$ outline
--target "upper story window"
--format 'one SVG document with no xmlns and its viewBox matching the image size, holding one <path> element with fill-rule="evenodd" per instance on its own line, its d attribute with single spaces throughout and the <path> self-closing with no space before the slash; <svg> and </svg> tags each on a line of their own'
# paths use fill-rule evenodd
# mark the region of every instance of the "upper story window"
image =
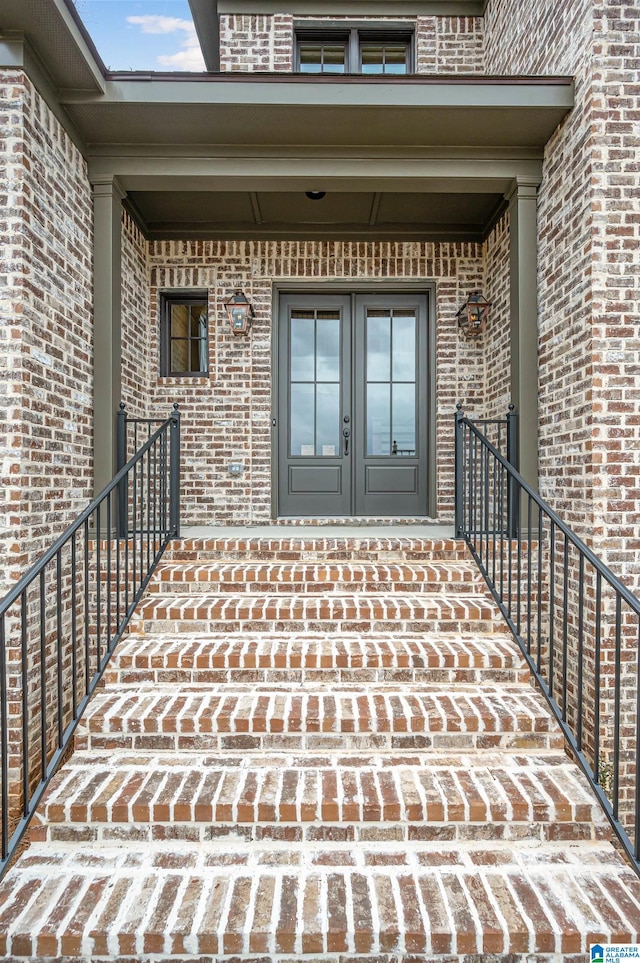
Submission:
<svg viewBox="0 0 640 963">
<path fill-rule="evenodd" d="M 176 294 L 162 294 L 161 299 L 161 369 L 162 375 L 191 376 L 199 376 L 206 375 L 208 371 L 208 343 L 207 298 L 206 293 L 192 295 Z"/>
<path fill-rule="evenodd" d="M 412 72 L 412 31 L 405 25 L 385 24 L 375 28 L 370 25 L 347 25 L 332 21 L 311 25 L 307 23 L 298 25 L 296 29 L 296 68 L 300 73 L 331 74 L 402 75 Z"/>
</svg>

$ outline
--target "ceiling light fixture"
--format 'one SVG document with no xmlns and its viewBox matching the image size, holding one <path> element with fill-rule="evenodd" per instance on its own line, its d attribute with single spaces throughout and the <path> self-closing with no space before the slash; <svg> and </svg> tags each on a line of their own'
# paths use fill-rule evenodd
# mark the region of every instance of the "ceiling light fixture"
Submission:
<svg viewBox="0 0 640 963">
<path fill-rule="evenodd" d="M 308 191 L 304 193 L 306 197 L 312 200 L 321 200 L 326 196 L 326 192 L 322 191 Z"/>
</svg>

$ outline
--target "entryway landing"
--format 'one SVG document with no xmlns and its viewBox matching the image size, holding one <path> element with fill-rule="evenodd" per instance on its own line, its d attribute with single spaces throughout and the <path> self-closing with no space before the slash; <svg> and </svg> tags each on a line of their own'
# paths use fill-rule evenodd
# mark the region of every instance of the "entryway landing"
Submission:
<svg viewBox="0 0 640 963">
<path fill-rule="evenodd" d="M 452 523 L 438 521 L 430 518 L 378 518 L 345 516 L 332 518 L 286 517 L 278 518 L 271 523 L 238 525 L 203 525 L 183 526 L 181 530 L 182 539 L 207 538 L 244 538 L 265 537 L 274 538 L 291 536 L 291 528 L 321 530 L 317 533 L 322 536 L 407 538 L 428 539 L 448 539 L 454 537 L 454 527 Z"/>
</svg>

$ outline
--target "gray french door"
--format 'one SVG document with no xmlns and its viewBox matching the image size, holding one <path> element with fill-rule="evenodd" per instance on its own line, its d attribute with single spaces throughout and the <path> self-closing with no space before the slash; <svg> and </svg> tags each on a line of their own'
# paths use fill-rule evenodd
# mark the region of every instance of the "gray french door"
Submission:
<svg viewBox="0 0 640 963">
<path fill-rule="evenodd" d="M 281 296 L 278 326 L 277 418 L 278 442 L 278 515 L 283 516 L 422 516 L 428 514 L 427 497 L 428 424 L 427 295 L 329 295 L 293 294 Z"/>
</svg>

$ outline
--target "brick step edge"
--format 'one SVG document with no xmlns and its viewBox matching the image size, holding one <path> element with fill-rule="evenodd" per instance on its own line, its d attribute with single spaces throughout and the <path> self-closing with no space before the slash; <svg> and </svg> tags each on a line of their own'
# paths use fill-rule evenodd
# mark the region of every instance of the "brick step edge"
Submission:
<svg viewBox="0 0 640 963">
<path fill-rule="evenodd" d="M 300 866 L 291 845 L 282 851 L 280 864 L 268 850 L 225 862 L 225 851 L 213 852 L 155 847 L 133 865 L 126 847 L 96 854 L 90 846 L 84 863 L 82 853 L 41 846 L 41 860 L 27 852 L 0 888 L 4 924 L 0 929 L 0 952 L 6 955 L 45 957 L 154 954 L 178 955 L 281 954 L 364 953 L 502 954 L 517 953 L 585 953 L 589 943 L 639 941 L 640 911 L 637 901 L 637 878 L 606 845 L 521 847 L 517 856 L 508 849 L 435 847 L 408 865 L 359 865 L 352 867 L 313 864 L 313 853 Z M 37 909 L 29 898 L 38 893 Z"/>
<path fill-rule="evenodd" d="M 239 668 L 220 669 L 205 667 L 122 667 L 117 662 L 105 671 L 103 679 L 107 686 L 137 686 L 145 682 L 152 682 L 158 685 L 207 683 L 227 686 L 231 688 L 240 684 L 253 684 L 266 690 L 272 687 L 290 686 L 349 685 L 366 683 L 394 687 L 399 684 L 422 687 L 428 684 L 479 684 L 487 680 L 492 684 L 526 684 L 532 678 L 528 668 L 477 667 L 473 668 L 377 669 L 373 668 L 306 668 L 302 669 L 270 668 L 249 669 Z"/>
<path fill-rule="evenodd" d="M 524 664 L 519 648 L 505 629 L 504 633 L 457 635 L 426 633 L 379 634 L 375 637 L 358 634 L 336 636 L 328 633 L 316 634 L 261 634 L 245 633 L 240 636 L 227 632 L 211 635 L 180 633 L 141 635 L 132 632 L 118 646 L 114 661 L 121 668 L 288 669 L 367 669 L 384 670 L 521 668 Z"/>
<path fill-rule="evenodd" d="M 241 768 L 203 766 L 196 756 L 190 765 L 156 761 L 154 765 L 74 765 L 73 760 L 54 778 L 41 809 L 41 819 L 53 822 L 132 821 L 299 823 L 305 822 L 350 823 L 377 822 L 416 823 L 556 821 L 608 824 L 586 781 L 572 763 L 553 767 L 550 773 L 541 767 L 504 768 L 444 766 L 391 766 L 381 770 L 363 767 L 321 771 L 313 767 Z"/>
<path fill-rule="evenodd" d="M 492 841 L 496 843 L 551 842 L 599 842 L 612 839 L 610 827 L 601 823 L 532 821 L 513 822 L 477 822 L 396 824 L 368 822 L 350 824 L 261 822 L 180 822 L 173 820 L 169 822 L 142 820 L 137 822 L 94 821 L 52 822 L 47 824 L 31 823 L 30 842 L 54 842 L 78 845 L 94 842 L 101 845 L 182 842 L 205 845 L 214 840 L 232 839 L 241 843 L 264 844 L 275 842 L 315 844 L 337 842 L 359 845 L 368 842 L 392 842 L 406 846 L 421 842 L 460 843 Z"/>
</svg>

